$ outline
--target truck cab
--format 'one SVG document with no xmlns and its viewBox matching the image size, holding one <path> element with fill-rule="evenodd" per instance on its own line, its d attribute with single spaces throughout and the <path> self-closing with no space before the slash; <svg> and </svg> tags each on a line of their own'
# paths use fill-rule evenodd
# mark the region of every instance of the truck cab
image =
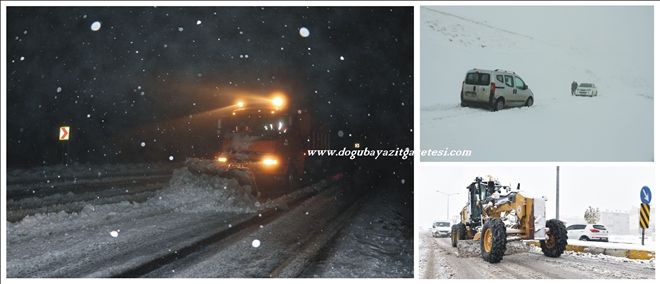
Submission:
<svg viewBox="0 0 660 284">
<path fill-rule="evenodd" d="M 299 186 L 304 179 L 307 158 L 305 154 L 306 149 L 315 149 L 328 146 L 324 145 L 327 140 L 316 133 L 312 128 L 314 124 L 310 112 L 306 109 L 289 107 L 286 97 L 278 94 L 269 98 L 259 97 L 253 97 L 240 99 L 233 105 L 228 108 L 227 113 L 218 119 L 217 132 L 220 139 L 220 151 L 216 158 L 217 162 L 229 168 L 244 170 L 254 176 L 255 185 L 262 194 L 264 189 L 292 190 Z"/>
</svg>

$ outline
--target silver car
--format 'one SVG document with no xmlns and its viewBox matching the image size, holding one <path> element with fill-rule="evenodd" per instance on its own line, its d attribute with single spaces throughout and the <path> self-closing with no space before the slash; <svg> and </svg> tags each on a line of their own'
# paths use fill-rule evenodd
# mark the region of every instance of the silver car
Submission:
<svg viewBox="0 0 660 284">
<path fill-rule="evenodd" d="M 576 97 L 577 96 L 587 96 L 591 97 L 599 95 L 598 94 L 598 90 L 595 84 L 591 83 L 580 83 L 578 87 L 575 92 Z"/>
<path fill-rule="evenodd" d="M 462 85 L 461 96 L 461 106 L 478 105 L 485 105 L 494 111 L 498 111 L 507 107 L 520 106 L 532 106 L 534 102 L 534 94 L 520 76 L 513 72 L 496 69 L 492 70 L 476 69 L 468 70 Z"/>
</svg>

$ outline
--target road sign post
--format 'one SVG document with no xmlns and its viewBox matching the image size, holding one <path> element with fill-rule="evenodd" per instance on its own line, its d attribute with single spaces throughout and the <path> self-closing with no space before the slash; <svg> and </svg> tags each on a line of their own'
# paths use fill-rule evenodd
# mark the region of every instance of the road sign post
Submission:
<svg viewBox="0 0 660 284">
<path fill-rule="evenodd" d="M 63 160 L 64 164 L 68 164 L 69 162 L 69 149 L 70 132 L 70 127 L 68 126 L 61 126 L 60 128 L 59 126 L 59 131 L 58 140 L 64 143 L 64 155 Z"/>
<path fill-rule="evenodd" d="M 644 245 L 645 233 L 645 229 L 649 229 L 650 219 L 650 204 L 652 196 L 650 188 L 644 185 L 640 191 L 640 199 L 642 203 L 640 205 L 640 226 L 642 230 L 642 235 L 641 244 Z"/>
<path fill-rule="evenodd" d="M 644 245 L 644 243 L 645 229 L 649 229 L 650 219 L 650 206 L 649 204 L 641 203 L 640 206 L 640 226 L 642 230 L 642 245 Z"/>
</svg>

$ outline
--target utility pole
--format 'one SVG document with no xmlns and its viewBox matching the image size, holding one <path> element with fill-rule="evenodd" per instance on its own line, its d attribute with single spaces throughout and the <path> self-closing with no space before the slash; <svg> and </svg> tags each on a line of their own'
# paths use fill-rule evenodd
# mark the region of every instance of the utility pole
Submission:
<svg viewBox="0 0 660 284">
<path fill-rule="evenodd" d="M 559 220 L 560 220 L 559 213 L 560 212 L 559 209 L 560 208 L 559 201 L 559 181 L 560 169 L 558 165 L 556 168 L 556 219 Z"/>
<path fill-rule="evenodd" d="M 448 193 L 437 191 L 435 191 L 446 196 L 447 200 L 447 207 L 446 220 L 451 221 L 449 215 L 450 214 L 449 211 L 450 197 L 454 195 L 458 195 L 461 193 Z"/>
</svg>

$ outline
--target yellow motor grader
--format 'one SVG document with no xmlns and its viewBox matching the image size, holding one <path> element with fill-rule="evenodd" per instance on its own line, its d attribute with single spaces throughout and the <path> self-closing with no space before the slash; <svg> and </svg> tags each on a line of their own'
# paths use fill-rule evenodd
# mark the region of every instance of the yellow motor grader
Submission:
<svg viewBox="0 0 660 284">
<path fill-rule="evenodd" d="M 482 258 L 491 263 L 496 263 L 501 261 L 506 251 L 507 242 L 525 240 L 536 240 L 540 241 L 541 248 L 545 256 L 552 257 L 559 257 L 564 251 L 567 244 L 567 232 L 565 226 L 560 220 L 554 219 L 546 220 L 545 213 L 545 198 L 531 198 L 523 196 L 520 192 L 520 183 L 515 190 L 502 185 L 491 177 L 485 179 L 478 177 L 467 187 L 469 194 L 468 204 L 460 211 L 460 222 L 451 227 L 451 241 L 453 247 L 457 247 L 458 242 L 462 240 L 472 240 L 480 242 Z"/>
</svg>

